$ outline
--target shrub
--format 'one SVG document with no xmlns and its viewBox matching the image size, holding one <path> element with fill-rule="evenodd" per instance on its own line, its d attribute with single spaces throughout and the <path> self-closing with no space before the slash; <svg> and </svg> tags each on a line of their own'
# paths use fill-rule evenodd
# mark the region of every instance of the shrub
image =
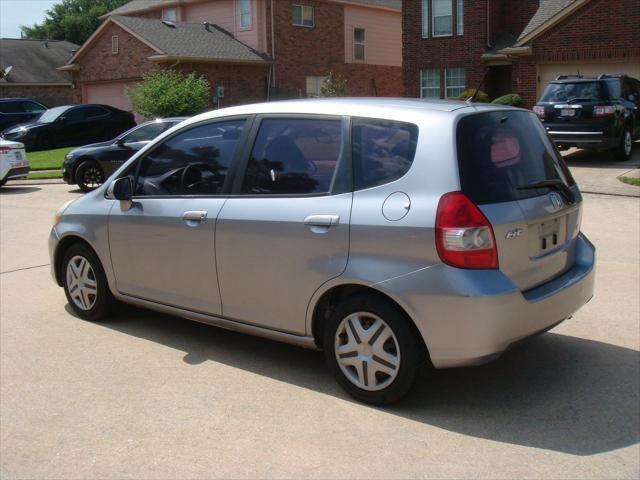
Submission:
<svg viewBox="0 0 640 480">
<path fill-rule="evenodd" d="M 334 74 L 333 72 L 329 72 L 329 74 L 323 83 L 320 90 L 323 97 L 339 97 L 346 96 L 347 92 L 347 80 L 343 77 L 338 74 Z"/>
<path fill-rule="evenodd" d="M 517 94 L 507 94 L 493 100 L 492 103 L 496 104 L 512 106 L 517 107 L 521 107 L 523 103 L 522 98 Z"/>
<path fill-rule="evenodd" d="M 474 88 L 470 88 L 461 93 L 456 99 L 464 101 L 472 97 L 477 89 Z M 480 90 L 475 97 L 475 101 L 481 103 L 488 103 L 489 99 L 488 95 L 484 92 Z"/>
<path fill-rule="evenodd" d="M 203 111 L 209 104 L 210 83 L 203 76 L 198 77 L 193 73 L 187 75 L 171 70 L 163 70 L 159 72 L 146 74 L 140 84 L 126 92 L 131 101 L 134 111 L 146 118 L 177 116 L 189 116 Z"/>
</svg>

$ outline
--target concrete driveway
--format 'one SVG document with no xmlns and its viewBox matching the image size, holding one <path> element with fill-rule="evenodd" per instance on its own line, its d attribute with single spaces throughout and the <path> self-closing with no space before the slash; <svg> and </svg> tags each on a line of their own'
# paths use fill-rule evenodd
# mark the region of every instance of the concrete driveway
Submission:
<svg viewBox="0 0 640 480">
<path fill-rule="evenodd" d="M 407 401 L 388 409 L 371 408 L 350 400 L 327 374 L 321 354 L 225 331 L 150 312 L 127 309 L 108 323 L 92 324 L 71 316 L 63 292 L 50 279 L 46 241 L 54 212 L 62 202 L 79 194 L 66 185 L 8 187 L 0 192 L 0 476 L 4 478 L 165 478 L 471 478 L 638 478 L 640 473 L 639 358 L 640 204 L 637 198 L 585 194 L 583 229 L 598 248 L 597 295 L 573 319 L 485 367 L 438 372 L 427 378 Z"/>
</svg>

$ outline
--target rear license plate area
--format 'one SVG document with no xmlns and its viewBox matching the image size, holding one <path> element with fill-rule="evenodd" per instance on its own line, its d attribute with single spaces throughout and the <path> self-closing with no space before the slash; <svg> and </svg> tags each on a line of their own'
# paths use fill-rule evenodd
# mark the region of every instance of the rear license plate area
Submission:
<svg viewBox="0 0 640 480">
<path fill-rule="evenodd" d="M 562 108 L 560 113 L 562 117 L 574 117 L 575 115 L 575 109 L 571 108 Z"/>
<path fill-rule="evenodd" d="M 562 247 L 566 241 L 567 237 L 567 216 L 561 216 L 544 221 L 530 226 L 529 229 L 530 234 L 529 239 L 529 249 L 530 257 L 534 258 L 545 255 Z"/>
</svg>

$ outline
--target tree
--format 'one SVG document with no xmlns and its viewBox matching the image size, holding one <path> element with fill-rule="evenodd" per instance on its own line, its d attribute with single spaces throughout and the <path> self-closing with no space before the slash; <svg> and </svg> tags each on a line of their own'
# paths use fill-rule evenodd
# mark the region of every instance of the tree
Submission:
<svg viewBox="0 0 640 480">
<path fill-rule="evenodd" d="M 197 76 L 193 73 L 185 75 L 173 70 L 162 70 L 158 72 L 146 74 L 142 82 L 126 92 L 131 101 L 134 111 L 146 118 L 151 118 L 175 116 L 189 116 L 201 112 L 206 109 L 209 104 L 210 85 L 206 78 Z"/>
<path fill-rule="evenodd" d="M 101 23 L 99 17 L 128 2 L 130 0 L 62 0 L 62 2 L 55 5 L 46 12 L 46 16 L 42 23 L 31 26 L 20 26 L 25 38 L 49 40 L 64 40 L 78 44 L 83 44 Z"/>
<path fill-rule="evenodd" d="M 346 96 L 347 92 L 347 80 L 343 77 L 338 74 L 334 74 L 333 72 L 329 72 L 328 77 L 324 80 L 320 90 L 322 97 L 337 97 Z"/>
</svg>

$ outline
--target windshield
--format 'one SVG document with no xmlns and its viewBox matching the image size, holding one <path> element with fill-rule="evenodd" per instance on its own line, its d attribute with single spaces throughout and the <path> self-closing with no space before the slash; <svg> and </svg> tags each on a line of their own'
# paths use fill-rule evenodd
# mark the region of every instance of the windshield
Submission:
<svg viewBox="0 0 640 480">
<path fill-rule="evenodd" d="M 561 102 L 578 101 L 592 101 L 607 100 L 603 90 L 601 81 L 586 82 L 582 82 L 566 83 L 552 83 L 547 86 L 539 102 Z"/>
<path fill-rule="evenodd" d="M 552 187 L 543 187 L 532 189 L 520 189 L 547 180 L 557 180 L 571 187 L 574 182 L 561 156 L 550 140 L 544 128 L 533 113 L 521 111 L 498 111 L 469 115 L 460 121 L 457 128 L 458 159 L 462 189 L 467 196 L 477 204 L 487 204 L 505 202 L 528 198 L 547 193 Z"/>
<path fill-rule="evenodd" d="M 64 106 L 60 107 L 56 107 L 45 111 L 35 122 L 42 123 L 51 123 L 55 121 L 66 111 L 72 107 L 69 106 Z"/>
</svg>

